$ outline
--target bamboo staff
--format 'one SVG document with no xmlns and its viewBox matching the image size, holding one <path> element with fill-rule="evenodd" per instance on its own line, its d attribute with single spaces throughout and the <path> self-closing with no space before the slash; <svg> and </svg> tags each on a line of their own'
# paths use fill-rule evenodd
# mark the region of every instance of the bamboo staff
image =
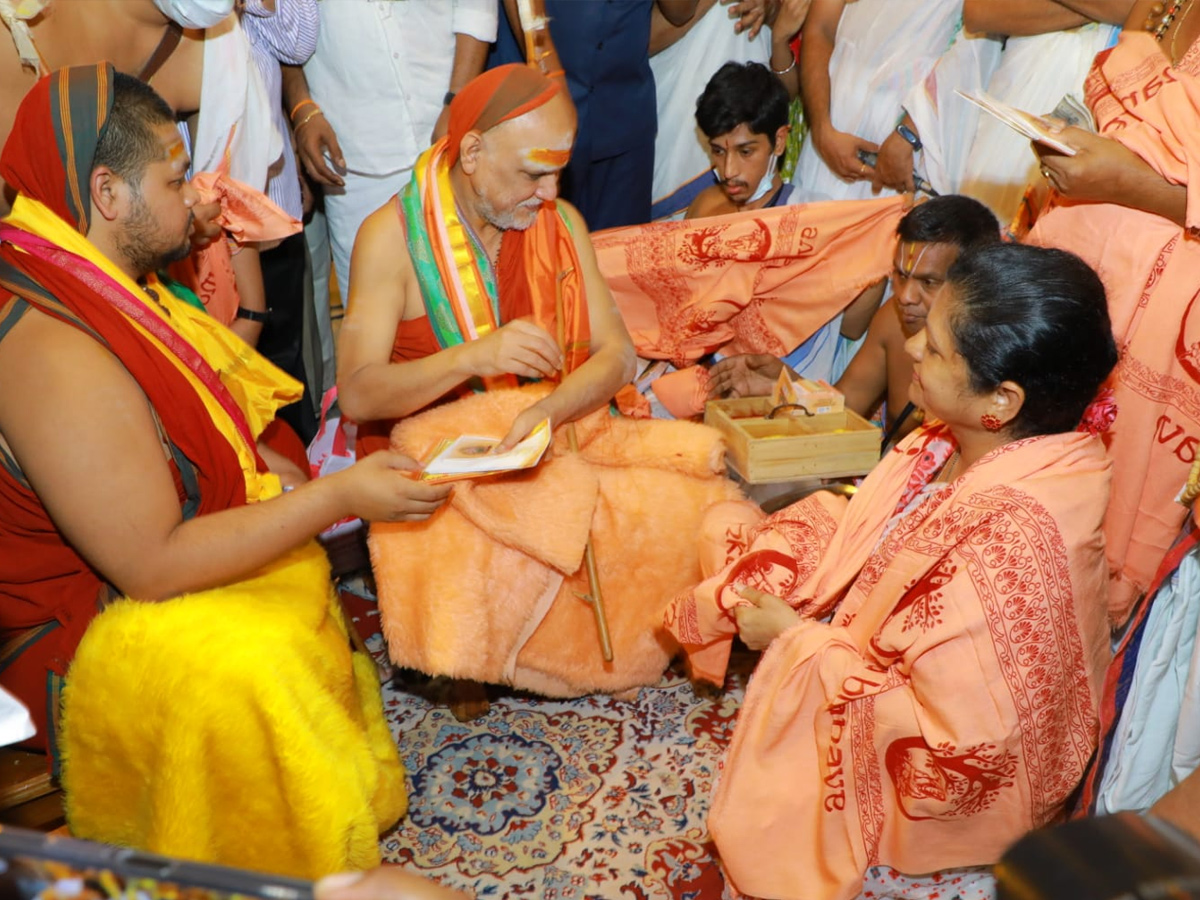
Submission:
<svg viewBox="0 0 1200 900">
<path fill-rule="evenodd" d="M 586 594 L 576 592 L 576 596 L 591 606 L 596 622 L 603 659 L 607 662 L 614 660 L 602 592 L 598 576 L 593 543 L 590 531 L 585 545 L 584 560 L 590 591 Z M 557 340 L 563 359 L 564 370 L 563 377 L 567 374 L 565 370 L 568 353 L 562 284 L 570 270 L 560 271 L 555 283 L 555 307 Z M 572 453 L 578 454 L 579 448 L 575 424 L 572 420 L 565 425 L 570 449 Z"/>
</svg>

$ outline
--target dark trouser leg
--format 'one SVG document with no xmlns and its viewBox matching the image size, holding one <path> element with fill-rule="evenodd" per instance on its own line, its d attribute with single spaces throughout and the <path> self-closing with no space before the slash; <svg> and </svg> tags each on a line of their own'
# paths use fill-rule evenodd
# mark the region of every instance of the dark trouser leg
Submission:
<svg viewBox="0 0 1200 900">
<path fill-rule="evenodd" d="M 305 310 L 307 266 L 303 234 L 295 234 L 284 240 L 279 246 L 261 254 L 263 278 L 268 307 L 271 311 L 270 319 L 264 327 L 258 343 L 258 350 L 280 368 L 302 382 L 308 384 L 303 361 L 302 344 Z M 281 409 L 279 416 L 294 428 L 304 442 L 308 443 L 316 435 L 317 423 L 311 404 L 307 398 Z"/>
</svg>

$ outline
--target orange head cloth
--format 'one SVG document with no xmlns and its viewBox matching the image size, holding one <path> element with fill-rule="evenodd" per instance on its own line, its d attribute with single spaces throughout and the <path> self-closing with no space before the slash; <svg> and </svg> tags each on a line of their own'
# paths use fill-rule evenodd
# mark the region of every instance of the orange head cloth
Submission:
<svg viewBox="0 0 1200 900">
<path fill-rule="evenodd" d="M 514 63 L 494 68 L 475 78 L 456 95 L 450 106 L 448 133 L 447 161 L 452 166 L 457 162 L 462 138 L 471 130 L 483 132 L 507 120 L 515 118 L 544 105 L 562 89 L 558 82 L 525 65 Z"/>
</svg>

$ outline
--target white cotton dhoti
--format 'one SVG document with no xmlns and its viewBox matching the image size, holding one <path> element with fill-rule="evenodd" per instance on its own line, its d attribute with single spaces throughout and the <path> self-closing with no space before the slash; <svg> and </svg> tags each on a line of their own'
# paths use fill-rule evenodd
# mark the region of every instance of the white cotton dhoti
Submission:
<svg viewBox="0 0 1200 900">
<path fill-rule="evenodd" d="M 653 180 L 653 220 L 681 218 L 695 196 L 714 181 L 711 176 L 706 140 L 695 124 L 696 102 L 711 78 L 721 66 L 730 61 L 741 63 L 753 61 L 768 64 L 771 50 L 771 33 L 765 26 L 753 40 L 734 31 L 734 21 L 729 18 L 727 7 L 717 4 L 712 7 L 683 38 L 649 59 L 655 80 L 658 119 Z"/>
</svg>

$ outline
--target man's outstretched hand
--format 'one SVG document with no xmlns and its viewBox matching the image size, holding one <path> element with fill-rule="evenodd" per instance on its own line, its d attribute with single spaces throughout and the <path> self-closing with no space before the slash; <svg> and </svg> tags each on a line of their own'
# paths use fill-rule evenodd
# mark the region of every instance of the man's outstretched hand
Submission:
<svg viewBox="0 0 1200 900">
<path fill-rule="evenodd" d="M 777 358 L 769 354 L 740 354 L 722 359 L 709 369 L 709 399 L 715 399 L 760 396 L 769 396 L 784 364 Z"/>
</svg>

